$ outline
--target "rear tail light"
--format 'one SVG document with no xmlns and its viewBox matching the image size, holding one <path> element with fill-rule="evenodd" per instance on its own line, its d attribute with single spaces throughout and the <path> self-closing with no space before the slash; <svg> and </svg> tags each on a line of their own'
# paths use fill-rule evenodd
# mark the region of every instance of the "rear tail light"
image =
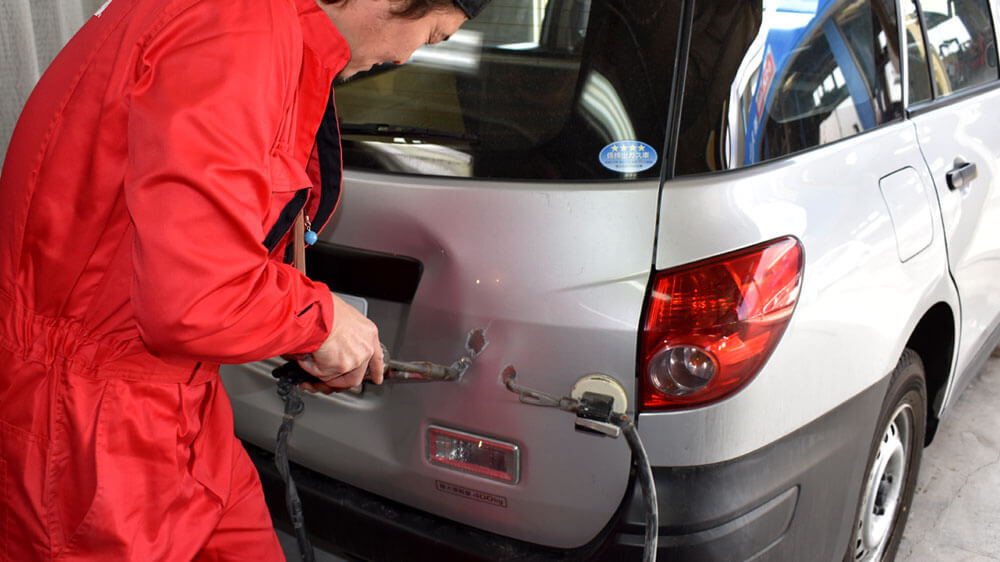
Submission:
<svg viewBox="0 0 1000 562">
<path fill-rule="evenodd" d="M 762 367 L 778 343 L 791 317 L 799 292 L 803 263 L 803 251 L 800 241 L 787 237 L 736 252 L 678 268 L 659 272 L 654 276 L 645 314 L 641 346 L 640 381 L 641 403 L 644 410 L 669 410 L 704 405 L 729 396 L 747 384 Z"/>
</svg>

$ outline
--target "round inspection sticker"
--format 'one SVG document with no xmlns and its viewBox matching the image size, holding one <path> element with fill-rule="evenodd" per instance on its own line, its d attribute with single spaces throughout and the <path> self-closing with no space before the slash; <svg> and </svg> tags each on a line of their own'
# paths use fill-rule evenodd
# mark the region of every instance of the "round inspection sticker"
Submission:
<svg viewBox="0 0 1000 562">
<path fill-rule="evenodd" d="M 647 170 L 656 164 L 658 157 L 656 151 L 649 145 L 639 141 L 630 140 L 626 141 L 616 141 L 604 147 L 599 154 L 599 161 L 606 168 L 613 171 L 629 173 Z"/>
</svg>

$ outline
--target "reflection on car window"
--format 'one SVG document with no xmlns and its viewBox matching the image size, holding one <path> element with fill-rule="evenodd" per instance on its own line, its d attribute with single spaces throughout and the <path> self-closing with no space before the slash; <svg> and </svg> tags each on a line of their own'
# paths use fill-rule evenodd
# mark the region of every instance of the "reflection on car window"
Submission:
<svg viewBox="0 0 1000 562">
<path fill-rule="evenodd" d="M 670 0 L 495 0 L 448 41 L 419 49 L 408 64 L 376 69 L 335 88 L 343 138 L 345 166 L 411 174 L 488 178 L 609 180 L 659 177 L 659 158 L 647 157 L 645 167 L 628 167 L 605 155 L 605 150 L 633 148 L 645 155 L 661 150 L 664 140 L 680 3 Z"/>
<path fill-rule="evenodd" d="M 922 0 L 920 4 L 923 11 L 927 45 L 926 52 L 930 54 L 931 72 L 937 96 L 943 97 L 964 89 L 998 79 L 997 55 L 991 16 L 987 0 Z"/>
<path fill-rule="evenodd" d="M 720 0 L 716 2 L 697 2 L 695 21 L 706 29 L 695 29 L 692 40 L 693 71 L 689 72 L 676 173 L 683 174 L 738 167 L 757 163 L 848 137 L 902 117 L 901 78 L 895 8 L 892 0 L 781 0 L 753 5 L 730 6 Z"/>
</svg>

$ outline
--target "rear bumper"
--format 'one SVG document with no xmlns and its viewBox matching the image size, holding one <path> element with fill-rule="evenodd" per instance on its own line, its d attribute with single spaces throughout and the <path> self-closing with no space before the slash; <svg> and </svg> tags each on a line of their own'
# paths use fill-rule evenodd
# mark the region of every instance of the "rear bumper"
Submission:
<svg viewBox="0 0 1000 562">
<path fill-rule="evenodd" d="M 332 479 L 300 466 L 292 465 L 291 471 L 302 502 L 306 525 L 314 546 L 330 552 L 364 560 L 388 561 L 530 560 L 590 560 L 602 558 L 601 551 L 610 544 L 611 528 L 610 524 L 591 544 L 572 550 L 552 549 L 504 537 L 459 524 L 384 498 Z M 285 506 L 283 484 L 274 465 L 274 454 L 245 442 L 248 453 L 258 469 L 275 526 L 294 535 Z"/>
<path fill-rule="evenodd" d="M 887 381 L 882 381 L 813 423 L 767 447 L 733 461 L 707 466 L 676 468 L 654 468 L 660 511 L 659 557 L 671 560 L 841 560 L 847 547 L 870 440 Z M 371 560 L 638 560 L 643 547 L 642 494 L 634 484 L 611 521 L 590 543 L 570 550 L 548 548 L 489 533 L 417 510 L 331 479 L 295 465 L 292 472 L 303 503 L 306 522 L 316 546 L 335 553 Z M 290 531 L 282 486 L 270 453 L 247 443 L 247 449 L 258 468 L 276 526 Z"/>
<path fill-rule="evenodd" d="M 851 534 L 868 453 L 881 403 L 888 386 L 888 377 L 826 415 L 773 444 L 733 461 L 705 466 L 677 468 L 654 468 L 660 517 L 659 556 L 671 560 L 843 560 Z M 643 546 L 643 515 L 640 491 L 634 483 L 616 531 L 611 552 L 625 556 Z"/>
</svg>

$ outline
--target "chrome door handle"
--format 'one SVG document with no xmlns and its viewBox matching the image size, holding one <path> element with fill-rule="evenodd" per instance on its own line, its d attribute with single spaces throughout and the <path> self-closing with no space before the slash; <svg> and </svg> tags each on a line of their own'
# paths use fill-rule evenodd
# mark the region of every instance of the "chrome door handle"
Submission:
<svg viewBox="0 0 1000 562">
<path fill-rule="evenodd" d="M 978 176 L 976 163 L 971 163 L 957 164 L 955 168 L 947 172 L 946 177 L 949 189 L 953 190 L 957 190 L 967 186 Z"/>
</svg>

